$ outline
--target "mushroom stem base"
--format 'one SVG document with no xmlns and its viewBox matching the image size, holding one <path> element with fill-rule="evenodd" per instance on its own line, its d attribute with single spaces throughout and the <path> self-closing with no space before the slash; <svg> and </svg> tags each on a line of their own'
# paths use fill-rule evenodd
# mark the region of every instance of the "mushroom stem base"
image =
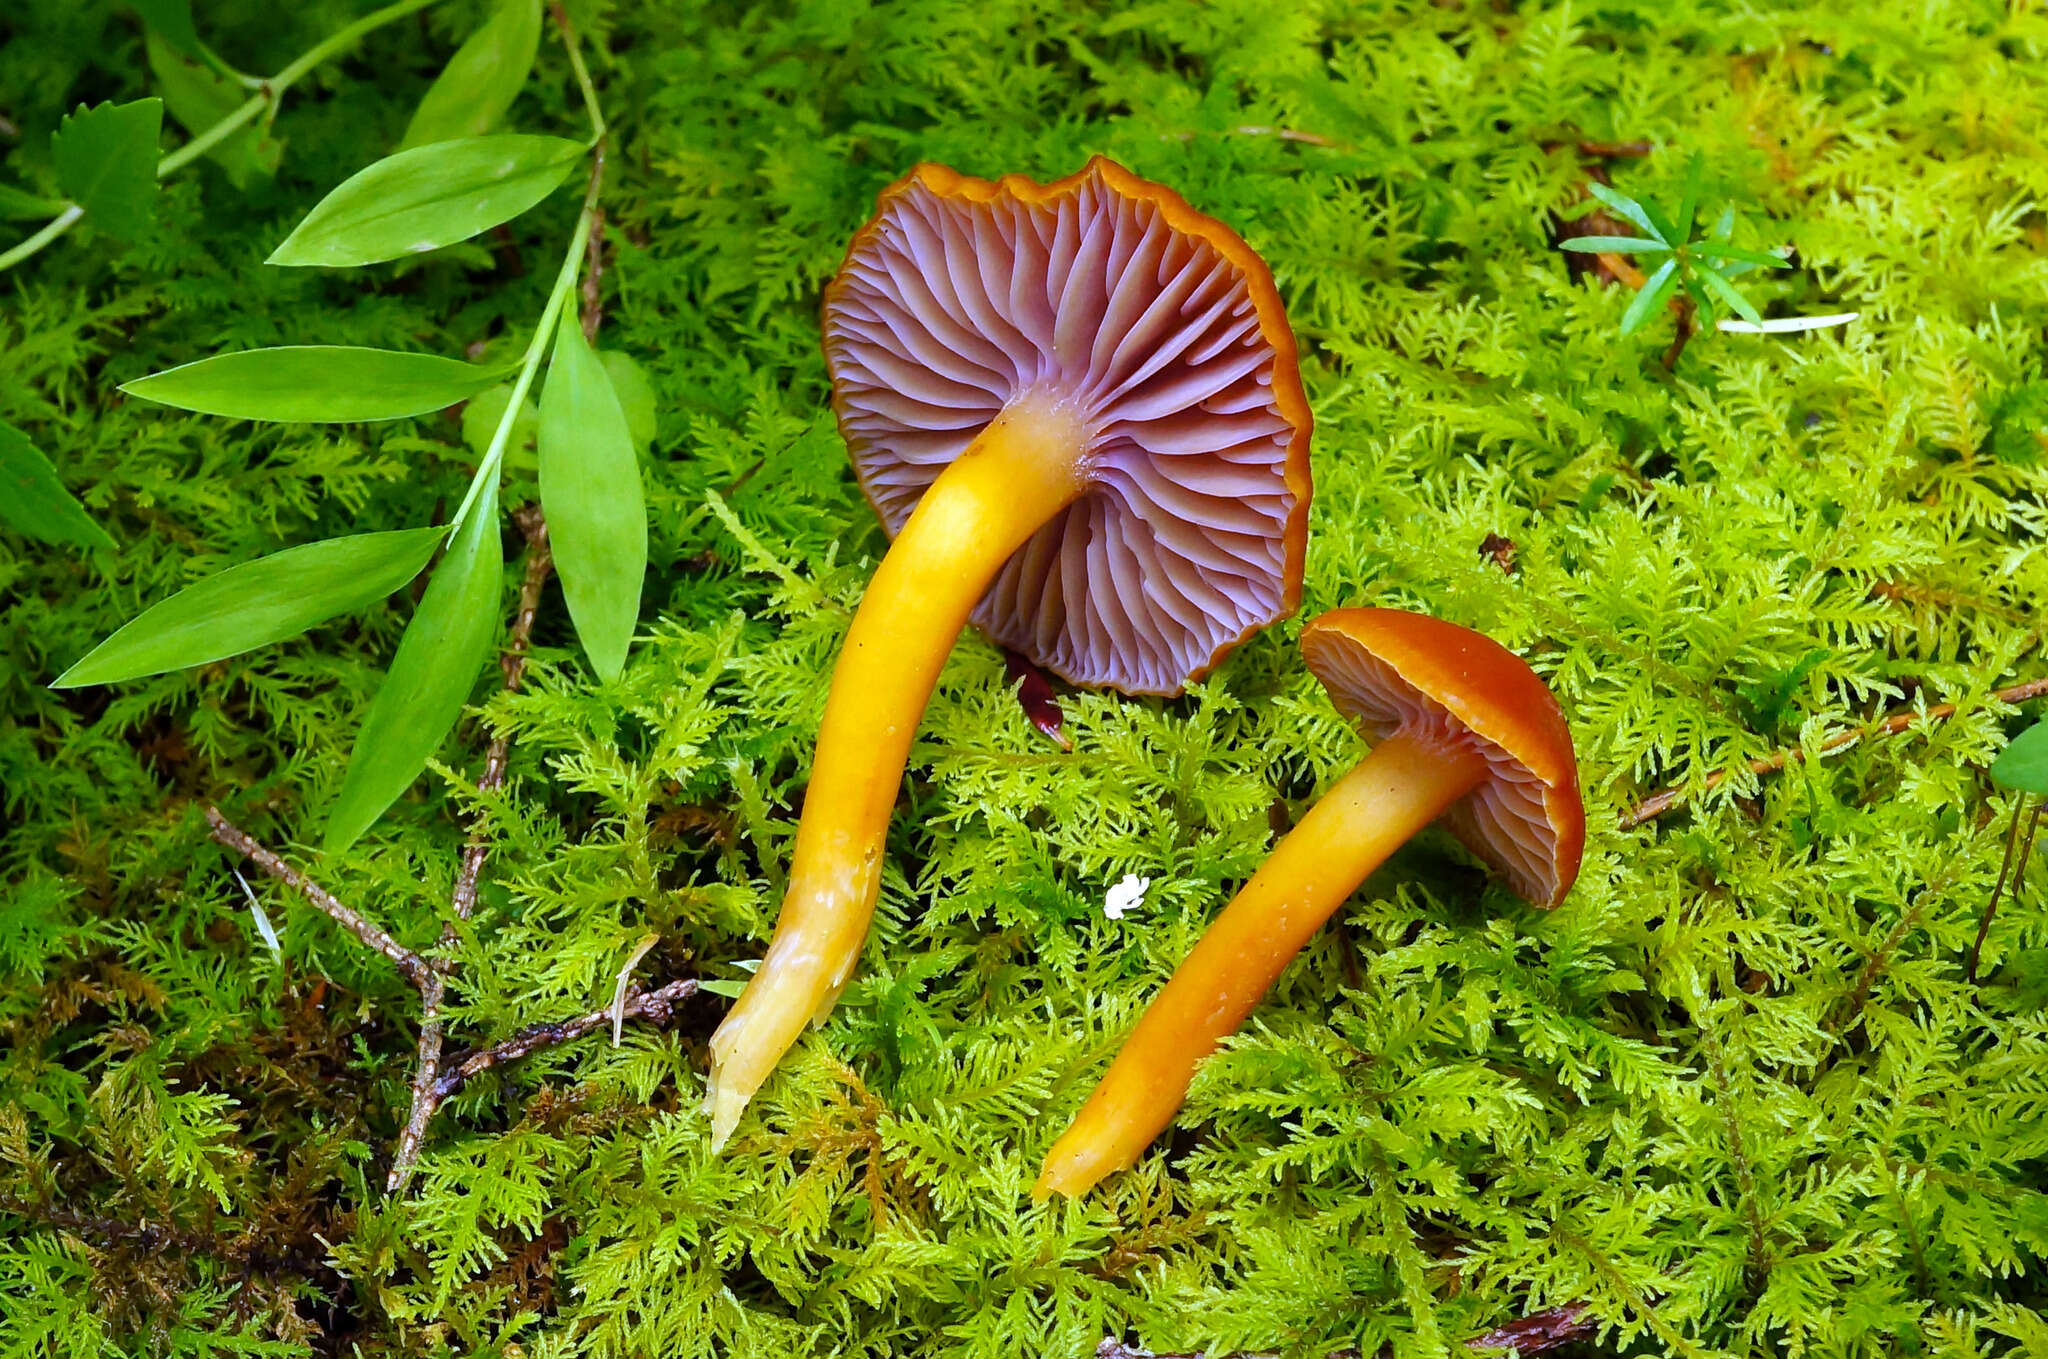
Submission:
<svg viewBox="0 0 2048 1359">
<path fill-rule="evenodd" d="M 1054 1192 L 1078 1197 L 1107 1175 L 1132 1165 L 1180 1109 L 1197 1063 L 1238 1027 L 1300 950 L 1361 883 L 1400 846 L 1478 784 L 1488 767 L 1479 751 L 1404 732 L 1386 738 L 1313 806 L 1212 924 L 1149 1006 L 1088 1101 L 1048 1154 L 1032 1194 L 1040 1200 Z"/>
<path fill-rule="evenodd" d="M 1026 396 L 1013 401 L 929 487 L 872 578 L 837 660 L 793 851 L 788 887 L 773 941 L 758 971 L 711 1040 L 712 1065 L 706 1096 L 715 1146 L 722 1146 L 750 1099 L 806 1025 L 826 1018 L 858 959 L 875 908 L 887 832 L 912 740 L 941 669 L 969 615 L 1004 564 L 1036 531 L 1082 494 L 1086 430 L 1067 406 Z"/>
</svg>

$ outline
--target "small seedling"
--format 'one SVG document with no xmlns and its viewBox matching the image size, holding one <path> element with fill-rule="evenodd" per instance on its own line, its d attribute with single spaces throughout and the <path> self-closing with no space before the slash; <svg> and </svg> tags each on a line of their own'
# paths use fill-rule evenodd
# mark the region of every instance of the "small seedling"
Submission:
<svg viewBox="0 0 2048 1359">
<path fill-rule="evenodd" d="M 1703 322 L 1713 323 L 1718 306 L 1724 306 L 1751 326 L 1766 326 L 1755 306 L 1737 290 L 1732 280 L 1755 269 L 1790 267 L 1785 256 L 1730 244 L 1735 217 L 1733 207 L 1724 207 L 1705 237 L 1694 239 L 1703 161 L 1696 154 L 1688 169 L 1684 191 L 1676 213 L 1668 217 L 1653 204 L 1632 199 L 1597 181 L 1586 185 L 1592 196 L 1608 209 L 1645 232 L 1644 236 L 1583 236 L 1560 241 L 1560 248 L 1582 253 L 1663 256 L 1662 262 L 1648 275 L 1623 317 L 1620 335 L 1634 334 L 1683 287 Z"/>
</svg>

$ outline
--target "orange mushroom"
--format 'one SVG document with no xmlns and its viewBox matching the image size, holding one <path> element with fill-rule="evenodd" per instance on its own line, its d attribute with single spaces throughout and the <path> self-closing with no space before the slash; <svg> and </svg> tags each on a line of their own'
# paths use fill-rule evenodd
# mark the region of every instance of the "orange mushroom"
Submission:
<svg viewBox="0 0 2048 1359">
<path fill-rule="evenodd" d="M 1209 928 L 1146 1011 L 1087 1102 L 1045 1159 L 1033 1196 L 1082 1194 L 1108 1174 L 1132 1165 L 1178 1111 L 1198 1062 L 1242 1022 L 1301 948 L 1370 874 L 1411 836 L 1439 818 L 1522 896 L 1546 909 L 1562 899 L 1577 875 L 1585 834 L 1571 735 L 1555 699 L 1526 663 L 1484 634 L 1424 615 L 1380 608 L 1328 612 L 1306 626 L 1300 643 L 1305 660 L 1339 707 L 1376 741 L 1369 755 L 1311 808 Z"/>
<path fill-rule="evenodd" d="M 824 302 L 824 346 L 838 420 L 864 491 L 894 539 L 852 622 L 833 675 L 775 936 L 759 969 L 713 1038 L 706 1103 L 718 1145 L 805 1024 L 824 1021 L 857 960 L 876 904 L 886 831 L 913 737 L 943 662 L 970 617 L 996 641 L 1073 682 L 1138 693 L 1175 694 L 1244 638 L 1297 606 L 1305 545 L 1310 417 L 1298 376 L 1295 346 L 1267 268 L 1236 234 L 1167 191 L 1098 156 L 1081 173 L 1045 186 L 1014 176 L 992 183 L 926 164 L 883 192 L 876 217 L 856 235 Z"/>
</svg>

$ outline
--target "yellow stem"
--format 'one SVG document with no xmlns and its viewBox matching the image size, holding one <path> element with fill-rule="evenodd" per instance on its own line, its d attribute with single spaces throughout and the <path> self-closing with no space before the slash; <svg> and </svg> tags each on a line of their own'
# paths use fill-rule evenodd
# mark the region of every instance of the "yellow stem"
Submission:
<svg viewBox="0 0 2048 1359">
<path fill-rule="evenodd" d="M 1478 783 L 1487 765 L 1477 750 L 1403 732 L 1384 740 L 1314 805 L 1212 924 L 1149 1006 L 1084 1107 L 1047 1155 L 1033 1192 L 1039 1200 L 1054 1192 L 1078 1197 L 1104 1177 L 1134 1163 L 1180 1108 L 1197 1063 L 1242 1022 L 1297 953 L 1350 895 L 1392 852 Z"/>
<path fill-rule="evenodd" d="M 1076 413 L 1056 400 L 1027 392 L 1015 399 L 930 486 L 870 581 L 835 668 L 792 857 L 789 884 L 773 940 L 762 965 L 711 1040 L 712 1065 L 706 1096 L 715 1146 L 723 1146 L 749 1100 L 808 1023 L 824 1021 L 857 960 L 876 904 L 887 829 L 911 743 L 940 670 L 968 616 L 1003 565 L 1037 530 L 1082 494 L 1085 429 Z"/>
</svg>

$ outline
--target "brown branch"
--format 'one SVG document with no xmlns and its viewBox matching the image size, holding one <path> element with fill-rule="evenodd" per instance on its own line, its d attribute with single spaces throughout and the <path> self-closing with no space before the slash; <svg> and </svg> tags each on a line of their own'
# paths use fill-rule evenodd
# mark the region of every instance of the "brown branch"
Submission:
<svg viewBox="0 0 2048 1359">
<path fill-rule="evenodd" d="M 1585 1303 L 1574 1303 L 1521 1318 L 1464 1341 L 1466 1349 L 1514 1348 L 1521 1356 L 1538 1354 L 1587 1337 L 1598 1328 Z M 1202 1353 L 1157 1353 L 1106 1337 L 1098 1346 L 1094 1359 L 1210 1359 Z M 1352 1347 L 1329 1352 L 1324 1359 L 1358 1359 L 1359 1351 Z M 1271 1359 L 1271 1356 L 1240 1353 L 1217 1356 L 1213 1359 Z"/>
<path fill-rule="evenodd" d="M 1244 124 L 1224 129 L 1223 135 L 1251 137 L 1267 137 L 1325 149 L 1353 150 L 1350 144 L 1317 132 L 1277 126 Z M 1200 134 L 1191 130 L 1162 134 L 1160 139 L 1190 143 Z"/>
<path fill-rule="evenodd" d="M 1831 755 L 1866 738 L 1897 735 L 1922 722 L 1943 722 L 1955 716 L 1960 709 L 1957 703 L 1941 703 L 1923 710 L 1900 711 L 1874 723 L 1838 730 L 1820 741 L 1818 754 Z M 1709 773 L 1697 791 L 1674 785 L 1650 796 L 1621 815 L 1620 828 L 1633 829 L 1725 783 L 1732 771 L 1718 770 Z M 1806 758 L 1803 748 L 1789 746 L 1748 762 L 1749 771 L 1758 776 L 1779 771 Z M 2001 703 L 2015 705 L 2048 694 L 2048 676 L 1994 691 L 1989 697 Z"/>
<path fill-rule="evenodd" d="M 603 317 L 601 286 L 604 263 L 603 235 L 605 216 L 601 206 L 592 209 L 586 248 L 587 265 L 581 285 L 581 302 L 580 323 L 586 342 L 594 345 Z M 601 139 L 596 146 L 592 174 L 592 186 L 600 182 L 604 173 L 605 145 Z"/>
<path fill-rule="evenodd" d="M 1536 1354 L 1588 1337 L 1597 1330 L 1597 1323 L 1584 1303 L 1573 1303 L 1527 1316 L 1466 1341 L 1466 1347 L 1476 1349 L 1512 1348 L 1522 1355 Z"/>
<path fill-rule="evenodd" d="M 2012 820 L 1999 873 L 1967 957 L 1965 978 L 1972 986 L 1977 984 L 1981 953 L 2003 892 L 2009 880 L 2013 882 L 2014 896 L 2018 894 L 2047 803 L 2036 801 L 2031 819 L 2027 821 L 2023 839 L 2021 821 L 2028 799 L 2025 794 L 2015 794 Z"/>
<path fill-rule="evenodd" d="M 1662 357 L 1662 365 L 1667 373 L 1674 372 L 1677 363 L 1690 340 L 1696 335 L 1695 306 L 1690 297 L 1681 295 L 1673 299 L 1672 308 L 1676 315 L 1674 339 Z"/>
<path fill-rule="evenodd" d="M 524 1058 L 542 1050 L 571 1042 L 604 1028 L 613 1018 L 609 1005 L 568 1021 L 538 1023 L 526 1026 L 507 1039 L 471 1053 L 452 1064 L 451 1069 L 436 1082 L 435 1102 L 445 1102 L 469 1081 L 488 1070 Z M 671 1022 L 677 1004 L 698 993 L 700 986 L 696 979 L 679 979 L 653 991 L 631 991 L 620 1013 L 624 1020 L 642 1019 L 660 1028 Z"/>
<path fill-rule="evenodd" d="M 387 1180 L 387 1192 L 400 1193 L 411 1176 L 427 1128 L 443 1097 L 439 1093 L 443 1026 L 441 1010 L 446 994 L 446 975 L 435 970 L 421 984 L 422 1015 L 409 1114 L 402 1129 Z M 542 590 L 552 564 L 545 521 L 537 507 L 525 506 L 513 514 L 528 541 L 527 561 L 509 642 L 500 659 L 506 693 L 516 692 L 522 683 L 528 647 Z M 455 920 L 445 926 L 440 940 L 444 949 L 456 942 L 457 924 L 473 914 L 487 842 L 480 829 L 474 826 L 463 853 L 450 901 Z M 509 736 L 499 735 L 489 744 L 478 792 L 494 792 L 504 783 L 509 751 Z"/>
<path fill-rule="evenodd" d="M 1611 159 L 1638 158 L 1650 155 L 1654 149 L 1654 144 L 1647 140 L 1639 140 L 1623 142 L 1605 142 L 1582 140 L 1577 143 L 1578 150 L 1584 155 L 1597 158 Z"/>
<path fill-rule="evenodd" d="M 438 975 L 438 967 L 397 942 L 395 938 L 281 859 L 227 819 L 215 806 L 204 807 L 211 839 L 243 855 L 270 876 L 299 892 L 309 903 L 355 935 L 369 947 L 391 960 L 413 985 L 424 987 L 428 978 Z"/>
</svg>

